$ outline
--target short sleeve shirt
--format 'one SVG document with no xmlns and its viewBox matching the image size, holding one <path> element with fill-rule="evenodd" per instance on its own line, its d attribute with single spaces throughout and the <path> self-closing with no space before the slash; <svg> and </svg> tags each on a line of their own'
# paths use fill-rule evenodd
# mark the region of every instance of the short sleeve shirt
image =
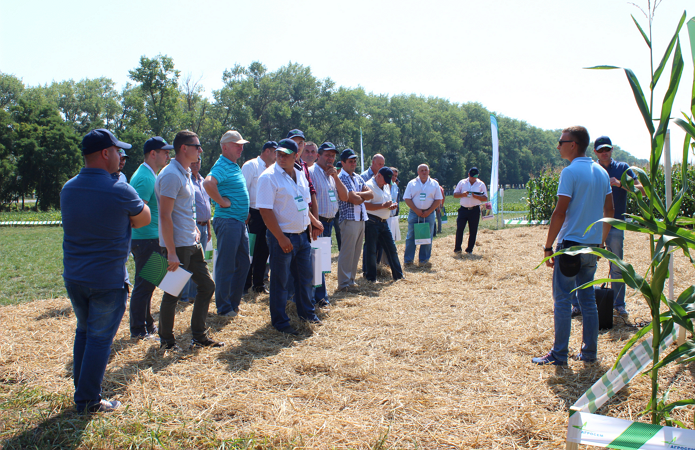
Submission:
<svg viewBox="0 0 695 450">
<path fill-rule="evenodd" d="M 158 227 L 158 205 L 154 187 L 155 187 L 156 176 L 150 167 L 145 164 L 141 164 L 131 178 L 130 184 L 136 191 L 142 200 L 146 201 L 151 213 L 151 220 L 150 224 L 144 227 L 133 229 L 132 234 L 132 239 L 158 239 L 159 234 Z"/>
<path fill-rule="evenodd" d="M 487 191 L 485 183 L 477 179 L 472 185 L 470 181 L 468 177 L 461 180 L 457 185 L 453 193 L 474 192 L 481 193 L 487 197 Z M 475 198 L 466 196 L 459 199 L 460 205 L 464 207 L 472 207 L 480 205 L 482 202 Z"/>
<path fill-rule="evenodd" d="M 318 206 L 318 216 L 330 219 L 334 218 L 339 209 L 339 206 L 335 181 L 332 176 L 326 176 L 325 172 L 318 164 L 314 164 L 309 170 L 316 191 L 316 195 Z"/>
<path fill-rule="evenodd" d="M 257 186 L 258 179 L 262 173 L 267 167 L 264 161 L 259 156 L 244 163 L 241 170 L 245 180 L 250 202 L 250 208 L 254 209 L 258 209 L 256 204 Z"/>
<path fill-rule="evenodd" d="M 250 201 L 245 179 L 239 166 L 221 154 L 220 157 L 213 167 L 208 175 L 214 177 L 217 181 L 220 195 L 229 199 L 231 203 L 230 207 L 224 208 L 215 202 L 215 217 L 235 219 L 242 222 L 246 221 L 249 211 L 249 207 Z"/>
<path fill-rule="evenodd" d="M 570 197 L 570 202 L 566 214 L 565 220 L 556 240 L 560 243 L 566 240 L 577 242 L 583 244 L 601 244 L 602 238 L 602 227 L 601 222 L 595 223 L 603 217 L 603 209 L 606 196 L 612 193 L 608 173 L 597 163 L 593 162 L 590 157 L 578 157 L 573 160 L 570 165 L 562 170 L 560 177 L 557 195 Z M 585 230 L 591 225 L 591 229 L 585 234 Z"/>
<path fill-rule="evenodd" d="M 391 191 L 390 186 L 385 184 L 383 189 L 378 186 L 376 179 L 372 177 L 366 184 L 366 185 L 374 194 L 373 198 L 366 203 L 381 204 L 391 201 Z M 368 211 L 368 214 L 376 216 L 382 219 L 388 219 L 391 214 L 391 209 L 380 209 L 376 210 Z"/>
<path fill-rule="evenodd" d="M 92 168 L 83 168 L 77 176 L 67 182 L 61 191 L 60 198 L 64 237 L 63 244 L 63 276 L 66 281 L 97 289 L 120 289 L 124 287 L 126 280 L 125 264 L 130 250 L 131 234 L 130 217 L 140 214 L 144 207 L 144 203 L 130 185 L 120 182 L 104 170 Z"/>
<path fill-rule="evenodd" d="M 424 184 L 419 177 L 417 177 L 408 183 L 403 198 L 412 200 L 416 208 L 426 210 L 431 207 L 435 200 L 442 200 L 443 198 L 439 184 L 431 178 L 428 178 Z"/>
<path fill-rule="evenodd" d="M 626 211 L 627 195 L 627 190 L 623 189 L 622 187 L 612 186 L 612 190 L 614 207 L 614 218 L 624 220 L 624 215 Z M 628 171 L 626 175 L 636 180 L 637 178 L 633 171 L 630 169 L 628 164 L 612 160 L 607 170 L 609 177 L 614 177 L 620 180 L 624 172 Z"/>
<path fill-rule="evenodd" d="M 339 200 L 339 218 L 340 222 L 345 220 L 364 221 L 368 220 L 366 209 L 364 204 L 357 205 Z M 361 176 L 355 173 L 350 175 L 344 170 L 342 170 L 339 175 L 340 179 L 346 187 L 349 192 L 360 192 L 367 186 Z"/>
<path fill-rule="evenodd" d="M 160 173 L 156 179 L 155 190 L 159 202 L 162 196 L 174 199 L 174 206 L 172 212 L 174 243 L 177 248 L 196 245 L 195 200 L 195 194 L 192 182 L 190 169 L 186 169 L 174 158 Z M 161 248 L 165 246 L 161 230 L 161 219 L 159 225 L 159 240 Z"/>
<path fill-rule="evenodd" d="M 299 233 L 305 231 L 310 224 L 309 211 L 310 192 L 308 182 L 303 172 L 294 168 L 296 181 L 276 163 L 261 174 L 258 181 L 258 188 L 257 205 L 259 209 L 268 209 L 272 210 L 283 233 Z"/>
</svg>

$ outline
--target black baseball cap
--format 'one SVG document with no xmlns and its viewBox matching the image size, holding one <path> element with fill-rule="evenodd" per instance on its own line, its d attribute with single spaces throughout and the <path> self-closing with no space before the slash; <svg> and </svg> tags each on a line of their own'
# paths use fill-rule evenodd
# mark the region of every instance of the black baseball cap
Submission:
<svg viewBox="0 0 695 450">
<path fill-rule="evenodd" d="M 269 148 L 277 149 L 278 145 L 279 144 L 275 141 L 268 141 L 263 145 L 262 150 L 263 151 Z"/>
<path fill-rule="evenodd" d="M 333 151 L 337 153 L 337 149 L 333 143 L 329 142 L 324 142 L 318 149 L 318 153 L 320 154 L 326 151 Z"/>
<path fill-rule="evenodd" d="M 388 167 L 383 167 L 378 171 L 379 175 L 380 173 L 384 179 L 385 183 L 391 185 L 392 183 L 393 171 Z"/>
<path fill-rule="evenodd" d="M 151 138 L 146 141 L 143 147 L 144 151 L 144 154 L 148 154 L 150 152 L 154 150 L 170 150 L 174 148 L 173 145 L 169 145 L 166 140 L 159 136 L 156 136 Z"/>
<path fill-rule="evenodd" d="M 607 136 L 602 136 L 598 138 L 597 138 L 594 143 L 594 150 L 598 150 L 602 148 L 607 147 L 611 149 L 613 149 L 612 143 L 609 137 Z"/>
<path fill-rule="evenodd" d="M 297 129 L 293 129 L 288 132 L 287 139 L 290 139 L 294 137 L 299 137 L 305 140 L 306 140 L 304 133 L 301 130 Z"/>
<path fill-rule="evenodd" d="M 469 171 L 469 175 L 476 178 L 479 176 L 479 171 L 477 167 L 472 167 Z"/>
<path fill-rule="evenodd" d="M 356 158 L 357 156 L 355 152 L 351 149 L 347 148 L 348 149 L 343 150 L 340 156 L 341 161 L 346 161 L 347 159 Z"/>
<path fill-rule="evenodd" d="M 278 144 L 276 151 L 280 151 L 286 154 L 298 153 L 298 148 L 297 143 L 290 139 L 282 139 Z"/>
<path fill-rule="evenodd" d="M 124 149 L 129 149 L 133 146 L 130 144 L 117 140 L 111 132 L 105 129 L 95 129 L 86 134 L 83 138 L 81 145 L 83 155 L 91 154 L 113 146 Z"/>
</svg>

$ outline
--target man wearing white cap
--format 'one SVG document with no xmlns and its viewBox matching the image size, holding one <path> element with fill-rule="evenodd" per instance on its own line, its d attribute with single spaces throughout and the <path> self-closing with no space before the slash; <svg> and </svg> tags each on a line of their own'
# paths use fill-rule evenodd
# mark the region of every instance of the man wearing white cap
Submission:
<svg viewBox="0 0 695 450">
<path fill-rule="evenodd" d="M 245 179 L 240 168 L 236 162 L 242 154 L 246 142 L 238 131 L 230 130 L 221 137 L 220 142 L 222 153 L 206 178 L 203 185 L 215 205 L 215 211 L 213 219 L 213 226 L 217 240 L 218 256 L 214 270 L 215 280 L 215 298 L 218 315 L 233 317 L 237 315 L 250 263 L 248 233 L 245 223 L 249 212 L 250 201 Z"/>
</svg>

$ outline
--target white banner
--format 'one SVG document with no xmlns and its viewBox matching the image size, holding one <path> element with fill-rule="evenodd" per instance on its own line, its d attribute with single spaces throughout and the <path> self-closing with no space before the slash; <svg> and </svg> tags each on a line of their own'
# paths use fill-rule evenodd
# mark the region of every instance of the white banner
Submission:
<svg viewBox="0 0 695 450">
<path fill-rule="evenodd" d="M 492 204 L 492 210 L 493 214 L 498 214 L 498 190 L 499 180 L 498 176 L 499 154 L 498 127 L 497 120 L 493 115 L 490 116 L 491 124 L 492 146 L 492 163 L 490 183 L 490 196 L 489 198 Z"/>
</svg>

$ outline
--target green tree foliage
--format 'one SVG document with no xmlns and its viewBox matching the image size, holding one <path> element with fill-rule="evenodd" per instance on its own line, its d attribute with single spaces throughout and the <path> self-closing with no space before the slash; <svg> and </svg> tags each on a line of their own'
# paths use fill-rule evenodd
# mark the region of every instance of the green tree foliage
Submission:
<svg viewBox="0 0 695 450">
<path fill-rule="evenodd" d="M 11 107 L 16 105 L 24 90 L 24 85 L 21 80 L 13 75 L 0 72 L 0 108 L 7 110 Z"/>
<path fill-rule="evenodd" d="M 150 59 L 144 56 L 140 57 L 140 66 L 128 72 L 130 79 L 138 83 L 145 106 L 145 115 L 148 121 L 151 134 L 161 136 L 175 133 L 180 125 L 180 121 L 178 105 L 179 96 L 178 83 L 180 72 L 174 68 L 174 61 L 169 57 L 162 54 Z"/>
</svg>

